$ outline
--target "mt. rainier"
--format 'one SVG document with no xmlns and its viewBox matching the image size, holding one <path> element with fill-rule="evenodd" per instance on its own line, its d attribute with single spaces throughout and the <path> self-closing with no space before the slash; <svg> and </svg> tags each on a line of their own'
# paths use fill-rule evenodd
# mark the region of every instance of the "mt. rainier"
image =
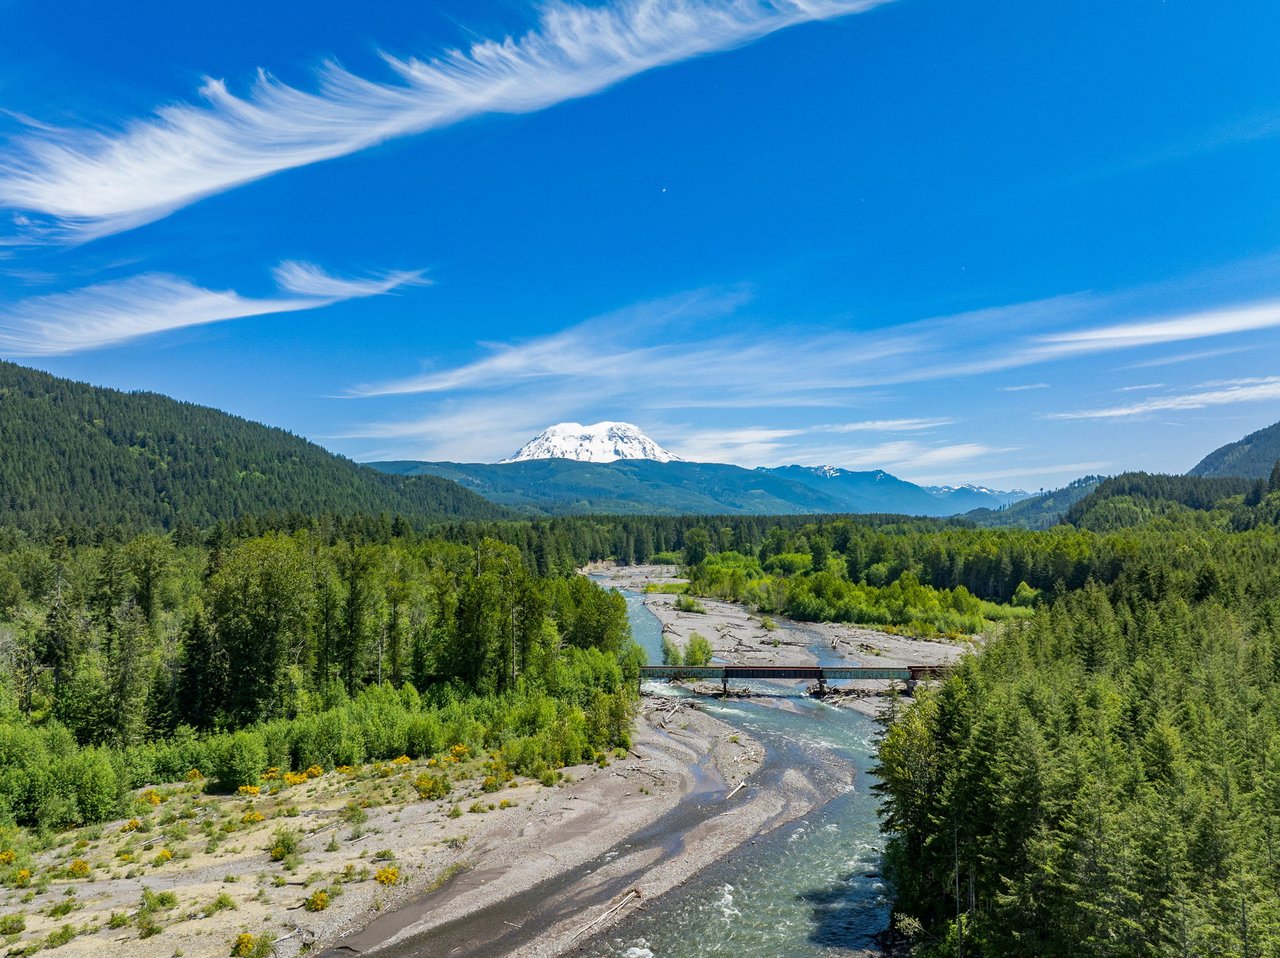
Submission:
<svg viewBox="0 0 1280 958">
<path fill-rule="evenodd" d="M 587 462 L 604 463 L 620 460 L 652 460 L 660 462 L 681 461 L 647 436 L 635 425 L 623 422 L 603 421 L 589 425 L 569 422 L 552 425 L 523 446 L 511 457 L 500 461 L 506 463 L 543 459 L 567 459 Z"/>
</svg>

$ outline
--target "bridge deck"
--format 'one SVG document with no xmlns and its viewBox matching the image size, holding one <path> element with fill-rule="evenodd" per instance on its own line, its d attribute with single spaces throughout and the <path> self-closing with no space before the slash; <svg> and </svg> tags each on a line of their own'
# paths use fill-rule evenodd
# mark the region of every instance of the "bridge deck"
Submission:
<svg viewBox="0 0 1280 958">
<path fill-rule="evenodd" d="M 645 666 L 640 669 L 640 679 L 699 679 L 726 682 L 731 679 L 783 679 L 816 681 L 822 683 L 833 680 L 917 681 L 939 677 L 946 672 L 943 667 L 914 665 L 894 668 L 870 667 L 789 666 L 785 665 L 759 666 L 725 665 L 700 666 Z"/>
</svg>

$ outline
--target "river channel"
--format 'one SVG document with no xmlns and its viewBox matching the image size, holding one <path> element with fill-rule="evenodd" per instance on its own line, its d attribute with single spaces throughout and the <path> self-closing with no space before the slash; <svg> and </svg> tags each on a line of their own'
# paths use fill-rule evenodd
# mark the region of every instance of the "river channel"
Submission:
<svg viewBox="0 0 1280 958">
<path fill-rule="evenodd" d="M 701 958 L 708 955 L 741 958 L 820 958 L 877 953 L 875 937 L 887 924 L 890 902 L 878 872 L 883 841 L 878 829 L 875 798 L 871 791 L 875 723 L 865 716 L 798 695 L 794 684 L 759 682 L 750 684 L 761 696 L 755 699 L 703 700 L 705 711 L 755 737 L 771 754 L 801 768 L 814 762 L 839 763 L 849 768 L 849 785 L 809 816 L 748 845 L 587 946 L 582 953 L 595 958 Z M 625 592 L 633 635 L 655 664 L 661 663 L 661 624 L 637 594 Z M 841 661 L 827 647 L 817 644 L 811 650 L 823 665 Z M 688 695 L 681 689 L 657 685 L 647 690 L 653 694 Z"/>
</svg>

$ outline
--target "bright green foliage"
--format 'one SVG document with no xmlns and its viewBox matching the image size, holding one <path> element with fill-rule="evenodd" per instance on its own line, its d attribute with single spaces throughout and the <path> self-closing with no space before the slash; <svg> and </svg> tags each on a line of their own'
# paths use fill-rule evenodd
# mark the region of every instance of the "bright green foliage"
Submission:
<svg viewBox="0 0 1280 958">
<path fill-rule="evenodd" d="M 694 667 L 702 667 L 710 664 L 713 654 L 712 648 L 707 638 L 698 632 L 694 632 L 690 634 L 685 648 L 683 665 Z"/>
<path fill-rule="evenodd" d="M 0 568 L 12 570 L 23 592 L 17 609 L 0 619 L 0 634 L 10 640 L 14 668 L 0 674 L 0 817 L 50 827 L 105 820 L 118 813 L 127 788 L 182 779 L 193 768 L 204 770 L 213 788 L 226 791 L 258 784 L 265 768 L 294 769 L 443 754 L 456 744 L 500 754 L 507 768 L 536 777 L 628 742 L 631 707 L 643 653 L 630 640 L 624 599 L 582 577 L 538 577 L 514 546 L 486 537 L 473 546 L 407 536 L 383 543 L 277 532 L 235 540 L 216 535 L 208 550 L 148 534 L 122 544 L 70 547 L 60 539 L 46 550 L 0 530 Z"/>
<path fill-rule="evenodd" d="M 713 554 L 691 572 L 690 589 L 698 593 L 744 602 L 758 611 L 783 614 L 802 621 L 834 621 L 883 626 L 900 626 L 918 634 L 958 634 L 982 632 L 990 621 L 1015 617 L 1020 611 L 978 599 L 961 584 L 952 589 L 938 589 L 921 584 L 913 570 L 903 570 L 889 583 L 890 570 L 873 567 L 867 573 L 877 584 L 851 580 L 843 563 L 833 569 L 826 555 L 820 572 L 812 572 L 812 553 L 780 553 L 770 557 L 762 564 L 754 557 L 731 552 Z M 815 530 L 810 543 L 825 542 L 825 537 Z"/>
</svg>

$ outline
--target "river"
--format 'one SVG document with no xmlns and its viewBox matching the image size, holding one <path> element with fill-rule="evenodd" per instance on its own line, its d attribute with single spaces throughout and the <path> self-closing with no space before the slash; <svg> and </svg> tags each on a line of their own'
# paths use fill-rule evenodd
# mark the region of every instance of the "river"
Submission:
<svg viewBox="0 0 1280 958">
<path fill-rule="evenodd" d="M 786 708 L 768 704 L 767 700 L 703 700 L 706 711 L 754 736 L 774 756 L 785 756 L 785 765 L 802 768 L 812 763 L 842 763 L 850 770 L 847 788 L 804 819 L 746 846 L 583 949 L 591 958 L 698 958 L 715 955 L 742 958 L 819 958 L 876 953 L 875 935 L 887 925 L 890 902 L 878 872 L 882 845 L 874 797 L 871 791 L 875 723 L 866 716 L 796 695 L 794 686 L 764 682 L 751 684 L 764 695 L 786 696 Z M 634 639 L 646 649 L 652 663 L 661 663 L 661 623 L 645 606 L 642 596 L 624 591 Z M 822 664 L 838 661 L 827 647 L 816 643 L 812 650 Z M 668 686 L 654 686 L 654 694 L 686 695 L 690 693 Z"/>
</svg>

